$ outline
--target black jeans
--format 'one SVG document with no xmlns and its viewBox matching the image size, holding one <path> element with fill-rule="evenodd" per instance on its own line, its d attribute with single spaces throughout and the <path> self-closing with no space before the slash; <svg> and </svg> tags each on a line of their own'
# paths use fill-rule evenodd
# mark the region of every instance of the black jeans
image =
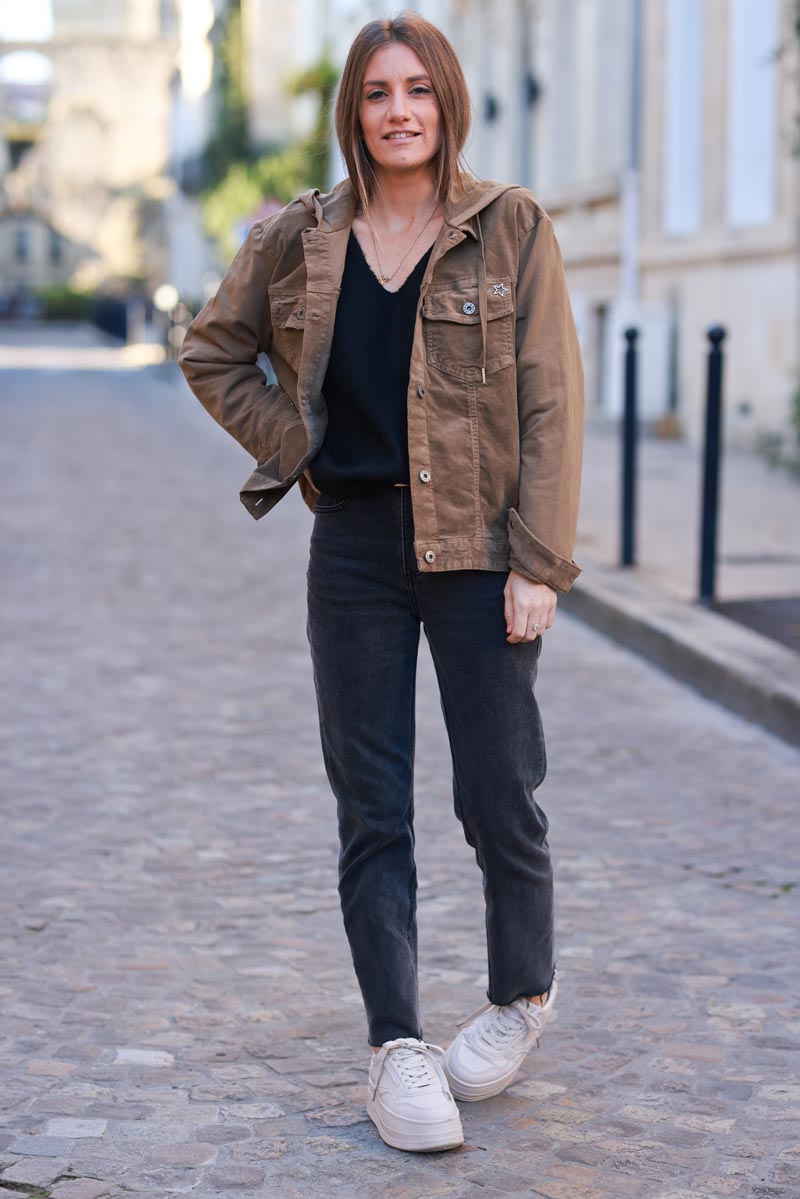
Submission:
<svg viewBox="0 0 800 1199">
<path fill-rule="evenodd" d="M 488 952 L 488 999 L 498 1004 L 548 991 L 554 973 L 553 874 L 547 837 L 548 819 L 533 797 L 547 770 L 543 728 L 534 689 L 543 637 L 514 644 L 506 642 L 503 592 L 508 572 L 476 570 L 420 572 L 413 551 L 414 532 L 410 488 L 394 486 L 374 495 L 339 499 L 323 494 L 317 499 L 308 570 L 308 633 L 317 699 L 324 764 L 337 804 L 340 845 L 338 887 L 346 932 L 366 1010 L 370 1045 L 403 1036 L 422 1037 L 418 993 L 413 771 L 415 723 L 414 699 L 420 622 L 430 644 L 452 756 L 455 811 L 483 874 Z"/>
</svg>

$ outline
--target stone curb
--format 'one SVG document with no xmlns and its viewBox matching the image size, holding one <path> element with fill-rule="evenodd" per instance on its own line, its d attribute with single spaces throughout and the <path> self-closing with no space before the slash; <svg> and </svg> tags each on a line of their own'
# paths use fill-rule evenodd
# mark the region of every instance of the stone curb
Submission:
<svg viewBox="0 0 800 1199">
<path fill-rule="evenodd" d="M 558 599 L 564 609 L 645 658 L 709 698 L 793 744 L 800 747 L 800 657 L 794 651 L 706 607 L 680 602 L 627 571 L 590 563 L 570 590 Z"/>
</svg>

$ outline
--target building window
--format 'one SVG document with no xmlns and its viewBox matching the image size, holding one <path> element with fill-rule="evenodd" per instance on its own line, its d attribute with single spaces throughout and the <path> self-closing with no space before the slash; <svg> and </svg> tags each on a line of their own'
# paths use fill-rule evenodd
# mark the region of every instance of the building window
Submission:
<svg viewBox="0 0 800 1199">
<path fill-rule="evenodd" d="M 775 193 L 777 69 L 776 49 L 778 36 L 776 0 L 731 0 L 730 18 L 728 124 L 727 219 L 731 228 L 768 223 L 774 215 Z"/>
<path fill-rule="evenodd" d="M 18 167 L 23 157 L 35 144 L 33 140 L 28 140 L 14 139 L 7 142 L 7 146 L 10 169 L 13 171 Z"/>
<path fill-rule="evenodd" d="M 16 228 L 14 236 L 14 256 L 15 262 L 22 264 L 29 262 L 29 252 L 30 248 L 28 230 L 24 228 Z"/>
<path fill-rule="evenodd" d="M 176 0 L 160 0 L 160 10 L 159 14 L 160 34 L 163 36 L 169 36 L 175 34 L 178 28 L 176 6 Z"/>
<path fill-rule="evenodd" d="M 562 0 L 556 5 L 553 15 L 554 26 L 553 34 L 552 76 L 549 82 L 549 109 L 552 135 L 551 152 L 551 184 L 557 188 L 567 187 L 574 180 L 575 166 L 574 158 L 575 84 L 575 13 L 574 0 Z"/>
<path fill-rule="evenodd" d="M 704 125 L 703 98 L 703 5 L 696 0 L 668 0 L 666 8 L 666 82 L 663 172 L 663 225 L 665 233 L 677 235 L 691 233 L 700 227 L 702 216 L 702 136 Z"/>
<path fill-rule="evenodd" d="M 619 174 L 630 157 L 631 94 L 633 57 L 633 5 L 619 4 L 618 0 L 599 0 L 592 7 L 596 27 L 589 31 L 588 43 L 596 47 L 594 67 L 596 77 L 589 98 L 590 104 L 584 118 L 591 131 L 591 165 L 594 175 L 605 176 Z"/>
</svg>

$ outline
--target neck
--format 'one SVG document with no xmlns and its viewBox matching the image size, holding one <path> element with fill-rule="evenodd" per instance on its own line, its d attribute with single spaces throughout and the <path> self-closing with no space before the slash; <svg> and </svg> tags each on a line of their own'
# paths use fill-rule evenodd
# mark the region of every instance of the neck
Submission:
<svg viewBox="0 0 800 1199">
<path fill-rule="evenodd" d="M 389 171 L 377 167 L 377 186 L 369 205 L 371 218 L 378 220 L 383 228 L 400 232 L 409 227 L 419 214 L 430 215 L 437 205 L 435 178 L 429 170 L 424 168 L 414 172 Z"/>
</svg>

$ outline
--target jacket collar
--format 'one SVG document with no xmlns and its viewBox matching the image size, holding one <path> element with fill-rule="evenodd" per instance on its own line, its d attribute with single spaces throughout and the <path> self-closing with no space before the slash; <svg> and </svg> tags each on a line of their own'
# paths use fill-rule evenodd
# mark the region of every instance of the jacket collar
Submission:
<svg viewBox="0 0 800 1199">
<path fill-rule="evenodd" d="M 318 229 L 323 232 L 333 232 L 351 225 L 355 212 L 355 194 L 349 177 L 345 177 L 327 193 L 321 193 L 319 188 L 311 188 L 298 197 L 313 215 Z M 475 222 L 472 218 L 503 192 L 519 185 L 482 180 L 473 180 L 458 198 L 445 204 L 444 221 L 448 226 L 462 230 L 477 240 L 479 235 Z"/>
</svg>

